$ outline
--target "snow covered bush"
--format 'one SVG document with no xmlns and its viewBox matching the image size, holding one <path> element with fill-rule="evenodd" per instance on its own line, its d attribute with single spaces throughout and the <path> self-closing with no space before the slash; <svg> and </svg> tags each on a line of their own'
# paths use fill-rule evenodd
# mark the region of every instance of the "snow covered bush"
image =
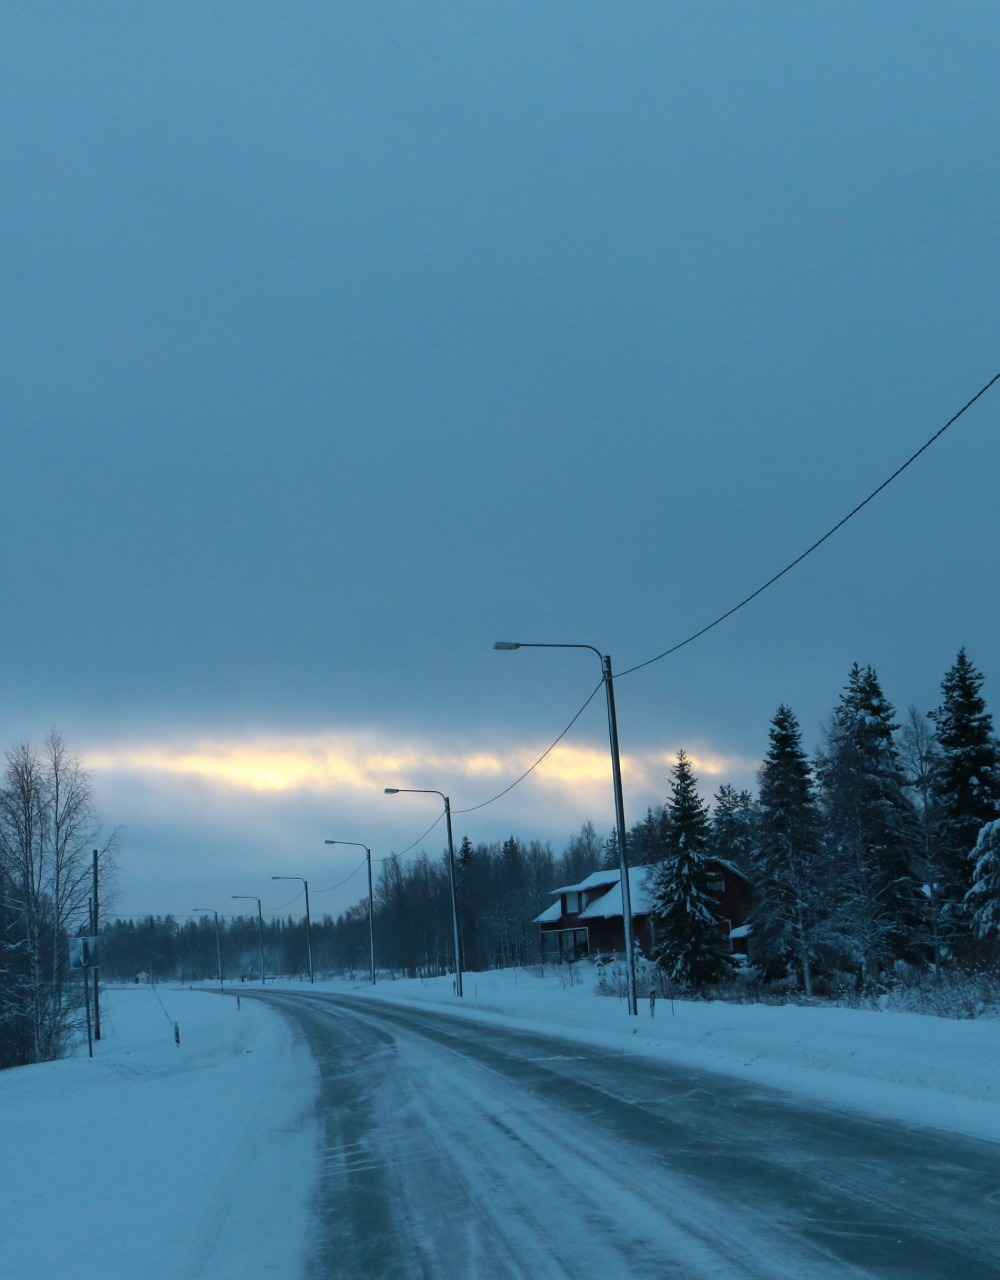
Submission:
<svg viewBox="0 0 1000 1280">
<path fill-rule="evenodd" d="M 985 1016 L 1000 1016 L 1000 973 L 996 969 L 956 970 L 945 969 L 938 972 L 914 969 L 900 976 L 888 991 L 877 997 L 875 1006 L 885 1011 L 916 1013 L 955 1019 L 972 1019 Z"/>
<path fill-rule="evenodd" d="M 975 847 L 969 856 L 973 864 L 972 884 L 966 895 L 965 903 L 972 913 L 972 927 L 977 937 L 983 940 L 997 937 L 1000 933 L 1000 819 L 985 823 L 980 829 Z"/>
</svg>

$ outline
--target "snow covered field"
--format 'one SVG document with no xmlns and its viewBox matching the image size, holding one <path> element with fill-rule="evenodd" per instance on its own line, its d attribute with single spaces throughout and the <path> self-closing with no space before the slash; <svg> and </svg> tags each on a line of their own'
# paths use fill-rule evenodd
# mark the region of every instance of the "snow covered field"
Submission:
<svg viewBox="0 0 1000 1280">
<path fill-rule="evenodd" d="M 577 965 L 581 981 L 572 985 L 550 968 L 542 978 L 529 969 L 466 974 L 464 1000 L 452 995 L 452 978 L 387 980 L 373 988 L 366 982 L 323 981 L 312 988 L 410 1004 L 426 1003 L 475 1019 L 527 1029 L 533 1026 L 552 1034 L 720 1072 L 793 1092 L 803 1097 L 885 1118 L 921 1124 L 1000 1142 L 1000 1018 L 960 1021 L 910 1013 L 698 1001 L 658 1002 L 655 1018 L 650 1018 L 648 1004 L 640 1001 L 640 1018 L 629 1020 L 622 1000 L 593 994 L 594 969 Z M 309 983 L 276 982 L 273 989 L 309 989 Z"/>
<path fill-rule="evenodd" d="M 75 1058 L 0 1072 L 0 1109 L 4 1150 L 10 1154 L 0 1209 L 4 1277 L 64 1277 L 70 1280 L 245 1278 L 249 1276 L 290 1277 L 301 1275 L 307 1239 L 306 1214 L 317 1161 L 313 1106 L 317 1075 L 307 1048 L 294 1041 L 286 1021 L 256 1001 L 244 1001 L 238 1012 L 234 999 L 167 987 L 140 986 L 106 990 L 102 1003 L 105 1036 L 89 1062 L 85 1045 Z M 181 1026 L 182 1046 L 174 1045 L 173 1019 Z"/>
</svg>

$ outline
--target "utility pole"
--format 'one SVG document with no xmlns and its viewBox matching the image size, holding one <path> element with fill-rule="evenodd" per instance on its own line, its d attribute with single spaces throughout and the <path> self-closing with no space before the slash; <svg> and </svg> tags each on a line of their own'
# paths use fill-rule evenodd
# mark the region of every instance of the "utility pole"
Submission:
<svg viewBox="0 0 1000 1280">
<path fill-rule="evenodd" d="M 370 848 L 366 848 L 368 888 L 368 916 L 370 951 L 370 973 L 372 986 L 376 983 L 374 949 L 373 906 L 372 877 L 372 861 Z"/>
<path fill-rule="evenodd" d="M 463 987 L 459 927 L 457 907 L 454 851 L 450 799 L 444 792 L 434 789 L 419 789 L 386 787 L 383 792 L 388 795 L 407 794 L 431 794 L 439 796 L 443 802 L 447 825 L 449 853 L 449 876 L 453 931 L 453 941 L 456 996 L 463 997 Z"/>
<path fill-rule="evenodd" d="M 444 799 L 449 851 L 449 874 L 453 929 L 453 942 L 456 978 L 456 996 L 463 997 L 463 988 L 459 929 L 457 905 L 454 850 L 450 798 L 446 795 Z"/>
<path fill-rule="evenodd" d="M 300 880 L 304 887 L 305 892 L 307 960 L 310 983 L 314 983 L 314 973 L 311 943 L 311 922 L 308 881 L 304 877 L 290 876 L 272 876 L 271 880 Z"/>
<path fill-rule="evenodd" d="M 258 897 L 257 901 L 258 909 L 258 931 L 259 953 L 260 977 L 261 984 L 265 985 L 264 955 L 263 948 L 263 923 L 261 901 Z"/>
<path fill-rule="evenodd" d="M 328 839 L 323 842 L 329 845 L 341 845 L 364 849 L 367 863 L 368 891 L 368 914 L 369 936 L 370 966 L 370 979 L 373 986 L 376 981 L 374 946 L 373 906 L 372 877 L 372 855 L 370 847 L 360 842 Z"/>
<path fill-rule="evenodd" d="M 627 974 L 629 1012 L 631 1016 L 638 1016 L 632 928 L 632 921 L 620 755 L 611 658 L 592 645 L 580 644 L 498 641 L 493 645 L 496 651 L 514 651 L 524 648 L 590 649 L 601 662 L 602 678 L 606 696 L 613 781 L 613 786 L 623 911 L 623 927 Z"/>
<path fill-rule="evenodd" d="M 307 955 L 310 983 L 314 984 L 314 972 L 313 957 L 311 943 L 311 921 L 308 882 L 304 880 L 306 913 L 306 931 Z"/>
<path fill-rule="evenodd" d="M 621 768 L 611 657 L 605 654 L 602 659 L 606 695 L 613 774 L 613 781 L 618 839 L 628 991 L 628 998 L 631 1016 L 638 1016 L 632 929 L 632 919 Z"/>
<path fill-rule="evenodd" d="M 93 896 L 92 933 L 95 940 L 95 948 L 99 948 L 98 934 L 99 930 L 98 866 L 99 850 L 93 849 Z M 101 1026 L 99 992 L 99 968 L 96 963 L 93 967 L 94 1017 L 94 1034 L 97 1041 L 101 1041 Z"/>
<path fill-rule="evenodd" d="M 256 901 L 258 910 L 258 939 L 259 961 L 260 981 L 263 986 L 265 982 L 264 960 L 263 943 L 263 924 L 261 899 L 254 895 L 232 895 L 233 899 L 251 900 Z"/>
<path fill-rule="evenodd" d="M 201 912 L 213 914 L 215 923 L 215 933 L 217 949 L 217 973 L 221 993 L 224 987 L 222 963 L 221 942 L 219 919 L 219 914 L 215 909 L 203 908 L 193 908 L 193 912 Z"/>
<path fill-rule="evenodd" d="M 88 1058 L 93 1059 L 93 1042 L 90 999 L 90 980 L 86 965 L 82 970 L 83 974 L 86 1012 L 86 1022 L 88 1042 Z M 93 914 L 93 901 L 91 897 L 88 901 L 88 909 L 92 922 Z"/>
</svg>

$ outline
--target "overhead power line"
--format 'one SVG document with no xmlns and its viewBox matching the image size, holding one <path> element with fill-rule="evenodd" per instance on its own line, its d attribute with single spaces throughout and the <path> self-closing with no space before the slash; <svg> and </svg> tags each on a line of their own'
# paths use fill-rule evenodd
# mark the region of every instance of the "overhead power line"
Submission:
<svg viewBox="0 0 1000 1280">
<path fill-rule="evenodd" d="M 444 811 L 442 810 L 430 825 L 413 841 L 403 849 L 386 856 L 377 858 L 372 861 L 384 862 L 394 858 L 398 859 L 404 856 L 411 851 L 426 838 L 435 827 L 437 827 L 444 818 Z"/>
<path fill-rule="evenodd" d="M 757 588 L 713 620 L 690 635 L 647 660 L 615 673 L 616 678 L 623 678 L 671 655 L 702 637 L 750 603 L 801 563 L 843 527 L 896 479 L 931 446 L 1000 379 L 999 371 L 983 386 L 929 438 L 884 480 L 845 515 L 803 551 Z"/>
<path fill-rule="evenodd" d="M 313 896 L 329 892 L 331 892 L 349 882 L 358 872 L 365 865 L 366 857 L 362 857 L 360 861 L 348 875 L 332 884 L 313 890 Z"/>
<path fill-rule="evenodd" d="M 454 815 L 468 814 L 486 807 L 509 793 L 535 771 L 553 750 L 570 731 L 602 687 L 604 682 L 602 677 L 566 726 L 533 763 L 525 771 L 499 792 L 480 803 L 466 808 L 452 810 Z"/>
<path fill-rule="evenodd" d="M 304 896 L 304 889 L 300 889 L 293 895 L 281 904 L 269 908 L 270 911 L 275 912 L 281 911 L 285 908 Z"/>
</svg>

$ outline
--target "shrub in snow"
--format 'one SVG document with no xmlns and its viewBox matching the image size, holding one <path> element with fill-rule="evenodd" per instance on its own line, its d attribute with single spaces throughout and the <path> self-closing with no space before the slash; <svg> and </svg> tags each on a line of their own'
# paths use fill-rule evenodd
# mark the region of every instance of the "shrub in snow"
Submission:
<svg viewBox="0 0 1000 1280">
<path fill-rule="evenodd" d="M 1000 971 L 985 968 L 974 970 L 911 971 L 900 976 L 888 991 L 878 997 L 877 1007 L 884 1010 L 924 1014 L 955 1019 L 968 1019 L 1000 1014 Z"/>
</svg>

